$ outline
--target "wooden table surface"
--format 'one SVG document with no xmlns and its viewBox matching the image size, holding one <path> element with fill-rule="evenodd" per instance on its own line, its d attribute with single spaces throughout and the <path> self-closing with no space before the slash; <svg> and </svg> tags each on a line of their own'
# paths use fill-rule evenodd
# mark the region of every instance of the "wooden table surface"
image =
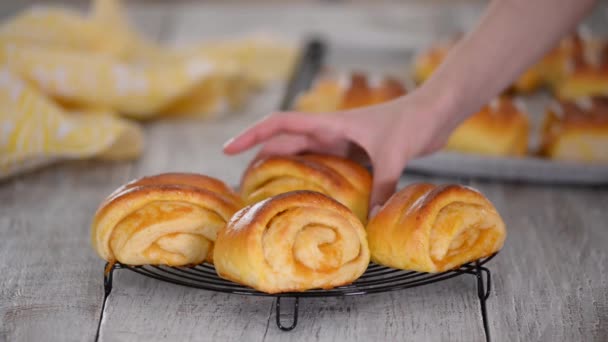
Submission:
<svg viewBox="0 0 608 342">
<path fill-rule="evenodd" d="M 149 279 L 125 270 L 115 272 L 114 288 L 102 313 L 103 290 L 102 277 L 104 262 L 95 255 L 89 243 L 89 223 L 97 206 L 113 189 L 135 177 L 169 171 L 189 171 L 210 174 L 235 185 L 251 154 L 231 158 L 221 155 L 222 143 L 253 121 L 277 108 L 282 88 L 278 84 L 255 98 L 245 111 L 212 121 L 160 121 L 146 124 L 146 146 L 143 158 L 129 163 L 72 162 L 59 164 L 0 183 L 0 341 L 93 341 L 99 328 L 100 341 L 343 341 L 480 341 L 484 338 L 474 279 L 468 276 L 400 292 L 336 299 L 303 299 L 300 303 L 300 321 L 295 331 L 283 333 L 274 326 L 274 300 L 223 294 L 187 288 Z M 535 185 L 465 180 L 486 194 L 493 201 L 507 223 L 509 234 L 504 250 L 488 265 L 493 275 L 493 291 L 488 303 L 490 328 L 495 341 L 608 341 L 608 188 Z M 279 31 L 290 37 L 300 38 L 313 29 L 326 35 L 334 45 L 332 63 L 376 70 L 403 71 L 408 52 L 442 35 L 469 27 L 481 10 L 475 5 L 463 4 L 441 8 L 419 5 L 324 5 L 268 6 L 201 5 L 194 2 L 178 5 L 158 3 L 130 7 L 136 25 L 153 38 L 177 43 L 262 29 Z M 405 174 L 400 185 L 415 181 L 455 182 L 464 180 L 432 178 Z"/>
</svg>

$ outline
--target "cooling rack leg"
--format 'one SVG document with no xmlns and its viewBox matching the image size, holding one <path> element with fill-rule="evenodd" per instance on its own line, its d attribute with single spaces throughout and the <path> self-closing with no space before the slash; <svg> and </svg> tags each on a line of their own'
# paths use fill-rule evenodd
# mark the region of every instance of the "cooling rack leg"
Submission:
<svg viewBox="0 0 608 342">
<path fill-rule="evenodd" d="M 101 326 L 103 319 L 106 304 L 108 297 L 112 290 L 113 273 L 116 267 L 118 269 L 118 265 L 106 263 L 104 270 L 104 295 L 96 333 L 94 342 L 98 342 L 100 336 Z"/>
<path fill-rule="evenodd" d="M 477 281 L 477 286 L 478 296 L 480 303 L 481 312 L 484 330 L 487 342 L 491 342 L 486 304 L 486 300 L 488 299 L 491 289 L 491 274 L 488 268 L 482 267 L 478 261 L 476 264 L 474 275 L 475 274 Z M 486 283 L 484 285 L 484 272 L 485 274 Z"/>
<path fill-rule="evenodd" d="M 294 298 L 294 305 L 292 323 L 288 326 L 284 326 L 281 322 L 281 301 L 282 297 L 277 297 L 275 304 L 275 310 L 276 324 L 279 329 L 283 331 L 291 331 L 296 327 L 298 320 L 299 302 L 299 298 L 297 297 Z"/>
<path fill-rule="evenodd" d="M 112 290 L 113 273 L 115 268 L 115 266 L 108 263 L 107 262 L 104 271 L 104 291 L 105 297 L 108 297 Z"/>
</svg>

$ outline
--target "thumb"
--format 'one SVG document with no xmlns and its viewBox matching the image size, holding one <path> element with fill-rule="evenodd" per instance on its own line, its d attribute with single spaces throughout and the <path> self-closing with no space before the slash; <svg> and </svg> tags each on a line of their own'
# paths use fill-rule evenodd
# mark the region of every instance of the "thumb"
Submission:
<svg viewBox="0 0 608 342">
<path fill-rule="evenodd" d="M 396 186 L 403 170 L 403 165 L 400 163 L 391 162 L 393 163 L 374 163 L 373 185 L 371 198 L 370 201 L 370 207 L 372 208 L 383 205 L 389 197 L 393 195 L 396 189 Z"/>
</svg>

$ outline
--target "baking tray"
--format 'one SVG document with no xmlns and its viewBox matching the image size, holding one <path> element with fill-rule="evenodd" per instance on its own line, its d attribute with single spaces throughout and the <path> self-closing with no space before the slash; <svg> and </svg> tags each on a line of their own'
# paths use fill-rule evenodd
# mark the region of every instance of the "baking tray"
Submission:
<svg viewBox="0 0 608 342">
<path fill-rule="evenodd" d="M 510 157 L 498 157 L 469 154 L 447 151 L 441 151 L 434 154 L 413 160 L 409 162 L 405 171 L 434 175 L 464 178 L 475 178 L 553 184 L 596 185 L 608 185 L 608 165 L 557 161 L 536 157 L 532 155 L 520 158 Z M 323 69 L 331 69 L 325 65 L 328 47 L 325 43 L 318 42 L 311 53 L 302 55 L 301 68 L 294 74 L 295 82 L 291 82 L 293 89 L 288 90 L 288 94 L 293 96 L 287 96 L 280 109 L 286 110 L 291 109 L 294 101 L 298 94 L 290 94 L 296 89 L 302 92 L 310 88 Z M 552 100 L 551 96 L 546 93 L 540 92 L 530 96 L 517 96 L 517 100 L 522 102 L 530 116 L 531 127 L 529 151 L 537 151 L 540 139 L 539 134 L 544 110 Z M 405 85 L 411 89 L 412 81 L 406 76 L 403 80 Z M 377 76 L 377 70 L 368 74 L 373 77 Z M 406 55 L 411 57 L 415 55 L 412 51 Z"/>
</svg>

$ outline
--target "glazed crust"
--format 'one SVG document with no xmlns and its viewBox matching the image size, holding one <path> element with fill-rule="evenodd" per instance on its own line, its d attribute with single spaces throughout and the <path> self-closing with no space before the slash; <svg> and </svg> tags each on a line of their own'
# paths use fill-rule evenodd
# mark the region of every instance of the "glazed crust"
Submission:
<svg viewBox="0 0 608 342">
<path fill-rule="evenodd" d="M 367 227 L 368 239 L 373 262 L 395 268 L 425 272 L 441 272 L 456 268 L 463 264 L 492 254 L 502 248 L 506 237 L 505 224 L 494 207 L 482 194 L 471 188 L 459 185 L 448 185 L 436 186 L 425 182 L 408 186 L 392 196 Z"/>
<path fill-rule="evenodd" d="M 608 163 L 608 99 L 582 99 L 577 102 L 558 102 L 548 107 L 546 113 L 542 128 L 542 142 L 541 153 L 547 157 L 558 160 L 597 163 Z"/>
<path fill-rule="evenodd" d="M 383 77 L 377 85 L 371 85 L 367 77 L 361 73 L 353 73 L 350 77 L 348 82 L 343 82 L 339 79 L 330 77 L 322 78 L 311 89 L 300 96 L 295 106 L 296 110 L 313 113 L 317 113 L 358 108 L 383 103 L 399 97 L 407 93 L 405 88 L 398 80 L 388 77 Z"/>
<path fill-rule="evenodd" d="M 465 121 L 453 132 L 448 141 L 446 149 L 461 152 L 500 156 L 523 156 L 527 154 L 529 134 L 529 123 L 527 115 L 515 106 L 512 100 L 505 97 L 497 99 L 477 113 Z"/>
<path fill-rule="evenodd" d="M 335 199 L 352 210 L 362 222 L 366 222 L 368 213 L 369 199 L 372 182 L 372 178 L 369 172 L 358 164 L 348 159 L 326 155 L 308 154 L 296 156 L 277 156 L 269 157 L 256 161 L 247 169 L 242 178 L 240 190 L 243 199 L 246 204 L 252 204 L 272 196 L 291 191 L 300 190 L 308 190 L 320 192 Z"/>
<path fill-rule="evenodd" d="M 227 225 L 225 230 L 220 231 L 214 249 L 215 268 L 221 277 L 269 293 L 300 291 L 317 288 L 327 289 L 351 283 L 363 274 L 369 263 L 369 251 L 364 228 L 359 219 L 346 207 L 334 200 L 320 193 L 309 191 L 295 191 L 278 195 L 249 206 L 236 213 Z"/>
<path fill-rule="evenodd" d="M 163 264 L 177 266 L 201 263 L 205 260 L 212 262 L 213 243 L 218 230 L 223 228 L 233 213 L 242 207 L 239 196 L 222 182 L 207 176 L 182 173 L 168 173 L 136 180 L 121 187 L 111 194 L 100 206 L 93 220 L 92 227 L 92 243 L 94 248 L 103 259 L 111 262 L 118 261 L 122 263 L 135 265 L 146 264 Z"/>
</svg>

